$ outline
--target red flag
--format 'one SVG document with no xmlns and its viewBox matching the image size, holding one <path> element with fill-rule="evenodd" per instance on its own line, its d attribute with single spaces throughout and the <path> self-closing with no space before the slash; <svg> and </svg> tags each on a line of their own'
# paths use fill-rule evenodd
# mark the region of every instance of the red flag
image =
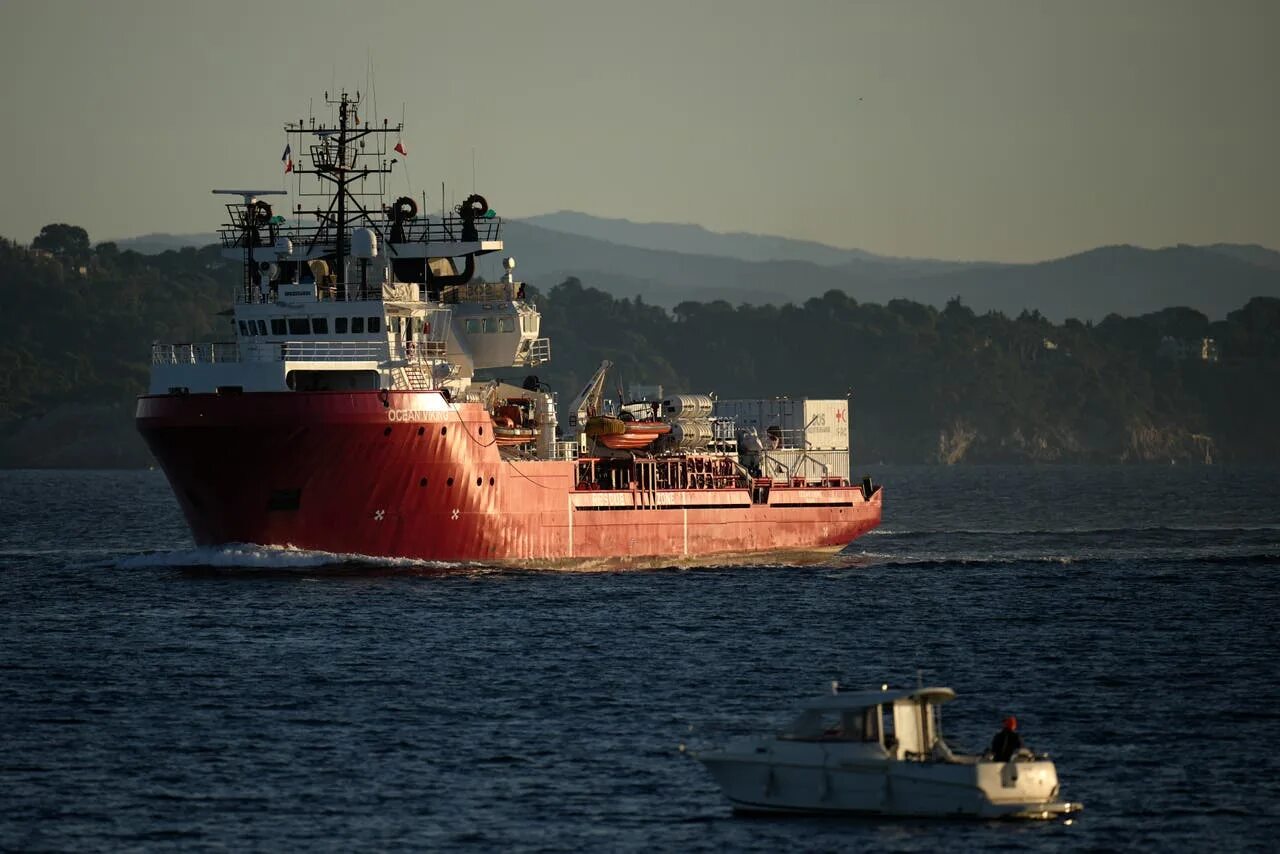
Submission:
<svg viewBox="0 0 1280 854">
<path fill-rule="evenodd" d="M 284 170 L 286 174 L 290 173 L 294 170 L 294 165 L 291 156 L 286 163 L 285 170 Z"/>
<path fill-rule="evenodd" d="M 293 171 L 293 163 L 291 155 L 291 144 L 287 144 L 281 159 L 286 164 L 284 171 L 287 174 Z"/>
<path fill-rule="evenodd" d="M 407 156 L 407 151 L 402 141 L 398 141 L 393 150 L 397 152 L 403 156 Z"/>
</svg>

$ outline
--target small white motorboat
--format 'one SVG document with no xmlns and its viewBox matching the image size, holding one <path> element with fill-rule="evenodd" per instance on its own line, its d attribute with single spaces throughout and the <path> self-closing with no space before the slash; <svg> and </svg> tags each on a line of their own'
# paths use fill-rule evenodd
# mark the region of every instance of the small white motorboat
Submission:
<svg viewBox="0 0 1280 854">
<path fill-rule="evenodd" d="M 1053 761 L 1022 749 L 1009 761 L 951 752 L 938 730 L 938 706 L 955 698 L 955 691 L 944 687 L 846 692 L 833 683 L 833 693 L 808 701 L 792 724 L 775 736 L 740 739 L 722 750 L 699 752 L 693 755 L 706 766 L 738 812 L 743 812 L 1047 819 L 1081 810 L 1083 805 L 1059 800 L 1059 782 Z"/>
</svg>

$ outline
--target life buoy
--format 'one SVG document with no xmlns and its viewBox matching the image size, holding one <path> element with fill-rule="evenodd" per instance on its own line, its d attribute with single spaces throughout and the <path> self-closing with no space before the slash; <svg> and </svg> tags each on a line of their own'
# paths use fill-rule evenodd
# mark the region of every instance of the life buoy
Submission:
<svg viewBox="0 0 1280 854">
<path fill-rule="evenodd" d="M 472 194 L 465 199 L 458 209 L 459 214 L 465 219 L 474 219 L 483 218 L 490 209 L 486 200 L 482 195 L 476 194 Z"/>
<path fill-rule="evenodd" d="M 412 219 L 417 216 L 418 208 L 416 202 L 410 197 L 405 196 L 397 198 L 391 208 L 391 215 L 394 222 L 401 222 Z"/>
<path fill-rule="evenodd" d="M 255 200 L 250 206 L 247 215 L 250 224 L 255 227 L 263 227 L 270 223 L 273 213 L 270 203 L 260 200 Z"/>
</svg>

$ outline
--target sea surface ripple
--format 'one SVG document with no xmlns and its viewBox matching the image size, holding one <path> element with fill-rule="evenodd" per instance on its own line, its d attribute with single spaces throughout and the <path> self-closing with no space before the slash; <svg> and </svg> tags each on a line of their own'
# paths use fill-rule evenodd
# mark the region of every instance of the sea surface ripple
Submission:
<svg viewBox="0 0 1280 854">
<path fill-rule="evenodd" d="M 0 849 L 172 849 L 661 850 L 700 851 L 1015 849 L 1271 850 L 1280 831 L 1280 695 L 1276 631 L 1280 602 L 1280 468 L 880 468 L 871 473 L 886 485 L 885 525 L 822 566 L 579 572 L 506 571 L 251 547 L 196 549 L 160 473 L 0 471 Z M 961 694 L 945 711 L 944 731 L 965 749 L 982 749 L 1007 713 L 1016 713 L 1027 741 L 1057 761 L 1065 798 L 1084 802 L 1087 811 L 1069 823 L 735 818 L 702 767 L 679 752 L 778 727 L 800 699 L 839 679 L 859 686 L 914 684 L 918 672 Z"/>
</svg>

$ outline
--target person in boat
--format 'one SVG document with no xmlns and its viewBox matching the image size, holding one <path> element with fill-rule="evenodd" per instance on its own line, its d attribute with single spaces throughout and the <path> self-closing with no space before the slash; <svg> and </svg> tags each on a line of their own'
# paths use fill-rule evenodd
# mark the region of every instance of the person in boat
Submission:
<svg viewBox="0 0 1280 854">
<path fill-rule="evenodd" d="M 1002 728 L 993 739 L 990 750 L 996 762 L 1009 762 L 1023 747 L 1022 737 L 1017 733 L 1017 722 L 1016 717 L 1011 715 L 1004 720 Z"/>
</svg>

